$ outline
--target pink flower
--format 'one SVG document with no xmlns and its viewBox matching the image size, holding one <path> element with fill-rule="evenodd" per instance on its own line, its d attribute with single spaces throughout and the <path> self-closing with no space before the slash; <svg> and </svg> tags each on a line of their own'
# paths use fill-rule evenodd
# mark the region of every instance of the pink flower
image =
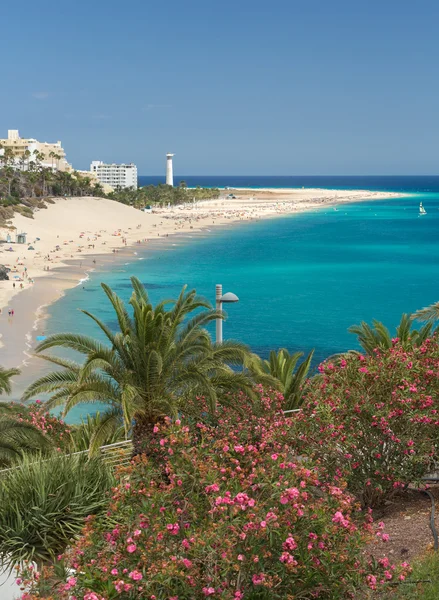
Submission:
<svg viewBox="0 0 439 600">
<path fill-rule="evenodd" d="M 278 454 L 274 453 L 271 456 L 272 460 L 275 461 L 278 459 Z"/>
<path fill-rule="evenodd" d="M 180 527 L 178 523 L 173 523 L 175 524 L 168 524 L 166 527 L 168 531 L 171 535 L 176 535 L 179 533 Z"/>
<path fill-rule="evenodd" d="M 141 573 L 137 570 L 135 570 L 129 573 L 129 578 L 136 581 L 141 580 L 143 577 Z"/>
<path fill-rule="evenodd" d="M 291 554 L 287 552 L 283 552 L 280 557 L 279 559 L 281 563 L 292 565 L 294 566 L 298 564 L 297 562 Z"/>
<path fill-rule="evenodd" d="M 111 571 L 111 574 L 114 576 L 118 575 L 118 570 L 115 568 L 114 567 Z"/>
<path fill-rule="evenodd" d="M 389 580 L 392 579 L 393 576 L 391 572 L 387 570 L 384 572 L 385 578 Z"/>
<path fill-rule="evenodd" d="M 291 536 L 289 536 L 282 545 L 283 549 L 286 550 L 294 550 L 297 548 L 297 544 L 293 537 Z"/>
<path fill-rule="evenodd" d="M 210 596 L 214 594 L 215 594 L 215 588 L 211 587 L 204 587 L 202 590 L 204 595 L 206 596 Z"/>
<path fill-rule="evenodd" d="M 349 526 L 349 522 L 343 515 L 340 511 L 337 511 L 332 519 L 332 522 L 340 525 L 344 527 L 348 527 Z"/>
<path fill-rule="evenodd" d="M 265 578 L 265 574 L 264 573 L 260 573 L 258 574 L 254 574 L 252 577 L 252 581 L 254 585 L 260 585 L 264 582 Z"/>
<path fill-rule="evenodd" d="M 385 533 L 383 534 L 382 535 L 382 540 L 383 542 L 387 542 L 390 538 L 390 535 Z"/>
<path fill-rule="evenodd" d="M 127 546 L 127 550 L 129 553 L 133 553 L 135 552 L 137 548 L 136 544 L 132 543 Z"/>
</svg>

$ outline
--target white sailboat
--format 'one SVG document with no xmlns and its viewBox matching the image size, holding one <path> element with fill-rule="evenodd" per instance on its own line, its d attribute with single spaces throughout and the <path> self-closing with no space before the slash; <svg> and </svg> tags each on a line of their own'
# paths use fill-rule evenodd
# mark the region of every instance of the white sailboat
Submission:
<svg viewBox="0 0 439 600">
<path fill-rule="evenodd" d="M 423 206 L 422 202 L 420 202 L 419 210 L 419 214 L 422 215 L 426 215 L 427 213 L 424 207 Z"/>
</svg>

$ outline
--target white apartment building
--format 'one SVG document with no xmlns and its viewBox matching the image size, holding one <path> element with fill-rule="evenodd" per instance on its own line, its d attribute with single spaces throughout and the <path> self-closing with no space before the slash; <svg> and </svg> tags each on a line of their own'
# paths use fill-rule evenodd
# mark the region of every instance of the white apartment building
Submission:
<svg viewBox="0 0 439 600">
<path fill-rule="evenodd" d="M 96 175 L 99 181 L 104 184 L 108 185 L 115 189 L 119 189 L 128 188 L 137 189 L 137 167 L 133 164 L 106 164 L 101 161 L 92 161 L 90 168 L 91 173 Z"/>
<path fill-rule="evenodd" d="M 8 130 L 8 138 L 4 139 L 0 139 L 0 162 L 6 148 L 13 152 L 13 164 L 15 168 L 23 170 L 28 170 L 31 162 L 35 160 L 35 152 L 38 152 L 42 157 L 39 163 L 44 167 L 62 171 L 73 172 L 72 166 L 67 162 L 65 153 L 60 140 L 54 143 L 44 142 L 40 142 L 33 138 L 21 138 L 18 130 Z"/>
</svg>

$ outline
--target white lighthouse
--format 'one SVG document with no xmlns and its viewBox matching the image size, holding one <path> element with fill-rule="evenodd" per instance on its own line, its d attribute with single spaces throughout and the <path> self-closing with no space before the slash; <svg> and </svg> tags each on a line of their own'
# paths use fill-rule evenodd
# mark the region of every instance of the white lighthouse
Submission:
<svg viewBox="0 0 439 600">
<path fill-rule="evenodd" d="M 174 155 L 175 154 L 169 153 L 167 155 L 166 177 L 166 184 L 172 186 L 173 186 L 173 164 L 172 160 Z"/>
</svg>

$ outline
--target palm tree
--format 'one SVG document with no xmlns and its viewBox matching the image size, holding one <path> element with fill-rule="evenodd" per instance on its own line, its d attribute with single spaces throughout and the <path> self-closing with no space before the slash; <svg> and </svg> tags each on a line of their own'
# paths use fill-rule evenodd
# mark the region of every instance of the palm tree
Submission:
<svg viewBox="0 0 439 600">
<path fill-rule="evenodd" d="M 31 451 L 38 451 L 48 448 L 50 444 L 42 432 L 32 425 L 18 420 L 14 415 L 14 405 L 4 403 L 0 403 L 0 467 L 4 468 L 9 466 L 18 459 L 22 458 L 25 453 Z M 11 394 L 11 378 L 21 372 L 17 368 L 5 369 L 0 366 L 0 395 L 4 393 Z"/>
<path fill-rule="evenodd" d="M 131 318 L 123 301 L 105 283 L 101 285 L 113 308 L 118 324 L 118 331 L 114 332 L 95 315 L 82 311 L 97 324 L 108 343 L 104 344 L 94 338 L 74 333 L 63 333 L 50 336 L 35 349 L 37 354 L 56 347 L 74 349 L 86 358 L 82 364 L 48 355 L 41 356 L 64 369 L 39 378 L 25 391 L 24 399 L 29 399 L 36 394 L 49 392 L 53 394 L 46 404 L 49 409 L 59 406 L 64 406 L 64 415 L 81 402 L 103 402 L 109 405 L 100 427 L 109 430 L 123 418 L 126 437 L 132 428 L 134 450 L 138 452 L 157 421 L 167 416 L 176 417 L 185 407 L 187 398 L 204 396 L 209 408 L 213 413 L 218 402 L 231 404 L 234 400 L 228 393 L 240 390 L 252 394 L 252 380 L 249 374 L 231 369 L 243 365 L 251 356 L 246 346 L 234 341 L 213 344 L 205 326 L 215 319 L 224 317 L 222 312 L 213 310 L 208 302 L 196 296 L 195 291 L 187 292 L 185 286 L 176 301 L 163 301 L 153 308 L 146 290 L 137 278 L 131 277 L 133 291 L 129 302 L 133 313 Z"/>
<path fill-rule="evenodd" d="M 6 369 L 0 366 L 0 395 L 4 393 L 9 395 L 11 392 L 11 378 L 16 375 L 19 375 L 20 373 L 19 369 L 14 368 Z"/>
<path fill-rule="evenodd" d="M 84 451 L 90 449 L 92 453 L 96 451 L 101 446 L 115 443 L 124 440 L 125 434 L 123 423 L 123 416 L 121 413 L 119 423 L 115 420 L 108 421 L 107 417 L 98 411 L 93 415 L 87 415 L 86 420 L 81 420 L 80 424 L 72 427 L 72 435 L 74 446 L 76 451 Z"/>
<path fill-rule="evenodd" d="M 351 326 L 348 331 L 356 335 L 361 346 L 367 354 L 372 355 L 375 349 L 380 349 L 382 350 L 391 348 L 393 344 L 392 337 L 389 331 L 382 322 L 373 319 L 371 326 L 363 321 L 360 325 Z M 411 330 L 413 318 L 410 314 L 403 314 L 400 322 L 396 329 L 396 337 L 401 344 L 410 347 L 420 345 L 431 335 L 433 328 L 433 323 L 428 323 L 417 330 Z"/>
<path fill-rule="evenodd" d="M 264 360 L 253 354 L 253 360 L 249 365 L 249 369 L 257 375 L 263 375 L 270 376 L 273 380 L 273 387 L 277 388 L 282 394 L 285 400 L 284 410 L 293 410 L 299 408 L 302 403 L 302 388 L 305 382 L 309 372 L 312 358 L 314 351 L 311 351 L 295 372 L 299 359 L 303 356 L 304 352 L 297 352 L 291 355 L 287 350 L 283 348 L 276 353 L 273 349 L 270 353 L 269 360 Z"/>
<path fill-rule="evenodd" d="M 38 453 L 45 451 L 53 447 L 50 440 L 39 430 L 31 424 L 20 421 L 14 417 L 13 413 L 9 416 L 9 405 L 0 402 L 0 467 L 5 468 L 9 467 L 20 459 L 25 455 L 31 453 Z"/>
</svg>

